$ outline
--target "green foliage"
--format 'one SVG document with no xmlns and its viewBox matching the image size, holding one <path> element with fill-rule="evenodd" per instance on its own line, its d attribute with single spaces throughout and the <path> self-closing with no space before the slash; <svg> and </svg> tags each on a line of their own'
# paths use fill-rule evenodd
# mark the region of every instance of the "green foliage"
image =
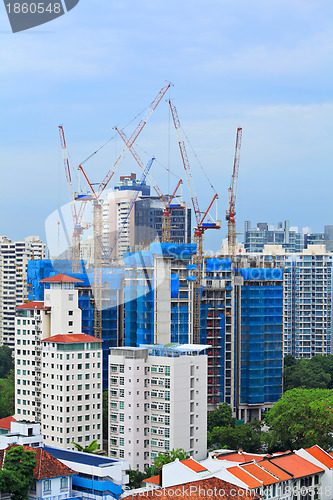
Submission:
<svg viewBox="0 0 333 500">
<path fill-rule="evenodd" d="M 29 498 L 29 491 L 32 485 L 34 478 L 34 470 L 37 464 L 35 457 L 35 452 L 31 451 L 25 451 L 22 446 L 16 446 L 8 450 L 6 454 L 3 468 L 0 472 L 0 492 L 5 493 L 11 493 L 12 500 L 25 500 Z"/>
<path fill-rule="evenodd" d="M 327 451 L 331 450 L 333 446 L 333 390 L 323 389 L 301 389 L 297 388 L 286 392 L 283 396 L 266 415 L 265 420 L 270 427 L 270 431 L 267 434 L 267 441 L 270 452 L 277 449 L 284 450 L 292 450 L 302 448 L 310 447 L 317 444 Z"/>
<path fill-rule="evenodd" d="M 232 410 L 230 406 L 224 401 L 217 409 L 208 413 L 207 422 L 207 427 L 209 432 L 213 430 L 216 427 L 235 427 L 235 420 L 232 416 Z"/>
<path fill-rule="evenodd" d="M 107 390 L 103 392 L 103 439 L 108 440 L 108 390 Z"/>
<path fill-rule="evenodd" d="M 79 452 L 80 451 L 81 451 L 85 453 L 95 453 L 96 449 L 97 451 L 99 447 L 97 440 L 93 440 L 88 446 L 84 447 L 78 443 L 72 442 Z"/>
<path fill-rule="evenodd" d="M 7 378 L 10 372 L 10 371 L 14 369 L 14 361 L 11 350 L 8 346 L 4 345 L 0 347 L 0 379 Z"/>
<path fill-rule="evenodd" d="M 5 417 L 13 415 L 15 411 L 15 397 L 14 390 L 15 386 L 14 377 L 14 369 L 9 373 L 7 378 L 0 379 L 0 418 L 5 418 Z"/>
<path fill-rule="evenodd" d="M 139 488 L 144 480 L 157 475 L 159 474 L 159 468 L 157 467 L 149 467 L 145 469 L 145 473 L 138 470 L 139 469 L 135 470 L 130 469 L 125 472 L 129 475 L 129 485 L 130 489 L 132 489 Z"/>
<path fill-rule="evenodd" d="M 159 468 L 166 464 L 175 461 L 177 457 L 180 460 L 182 460 L 190 458 L 189 454 L 184 450 L 180 448 L 176 448 L 178 449 L 172 449 L 170 453 L 169 454 L 160 452 L 156 458 L 155 456 L 154 463 L 154 467 Z"/>
<path fill-rule="evenodd" d="M 287 355 L 284 360 L 284 392 L 294 388 L 301 387 L 308 389 L 314 388 L 329 389 L 333 389 L 333 355 L 325 356 L 321 355 L 317 355 L 309 359 L 302 358 L 300 359 L 296 359 L 290 355 Z"/>
<path fill-rule="evenodd" d="M 208 432 L 208 445 L 213 446 L 217 448 L 234 449 L 234 450 L 241 449 L 247 452 L 254 453 L 260 453 L 262 446 L 262 437 L 261 424 L 258 420 L 250 423 L 245 424 L 234 427 L 216 427 L 210 432 Z"/>
</svg>

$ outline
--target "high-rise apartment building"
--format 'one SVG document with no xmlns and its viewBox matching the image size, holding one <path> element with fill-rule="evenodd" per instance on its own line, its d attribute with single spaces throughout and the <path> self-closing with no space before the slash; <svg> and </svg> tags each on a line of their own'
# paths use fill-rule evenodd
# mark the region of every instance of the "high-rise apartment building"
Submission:
<svg viewBox="0 0 333 500">
<path fill-rule="evenodd" d="M 284 354 L 290 354 L 298 358 L 305 357 L 309 358 L 317 354 L 327 355 L 331 353 L 332 345 L 332 270 L 333 254 L 326 251 L 325 245 L 313 245 L 296 254 L 289 254 L 280 246 L 266 246 L 261 256 L 257 255 L 258 265 L 270 265 L 284 267 L 284 305 L 283 320 L 284 342 Z"/>
<path fill-rule="evenodd" d="M 304 238 L 302 234 L 298 232 L 298 228 L 290 227 L 289 220 L 286 220 L 283 225 L 281 221 L 276 229 L 274 226 L 269 226 L 266 222 L 258 223 L 256 228 L 251 228 L 251 221 L 245 221 L 244 240 L 244 247 L 246 252 L 253 253 L 261 252 L 266 244 L 276 244 L 281 245 L 289 252 L 300 252 L 304 247 Z"/>
<path fill-rule="evenodd" d="M 32 301 L 16 307 L 15 364 L 15 414 L 18 419 L 32 420 L 40 423 L 42 432 L 46 444 L 73 449 L 72 441 L 85 444 L 95 439 L 102 445 L 102 355 L 101 340 L 81 332 L 81 310 L 78 306 L 78 290 L 74 287 L 80 280 L 62 274 L 41 280 L 49 288 L 45 290 L 44 302 Z"/>
<path fill-rule="evenodd" d="M 28 298 L 27 283 L 27 265 L 29 260 L 34 259 L 40 259 L 45 257 L 45 244 L 41 242 L 38 236 L 30 236 L 21 241 L 13 242 L 5 236 L 0 236 L 0 345 L 4 344 L 14 349 L 15 339 L 15 307 L 23 302 Z"/>
<path fill-rule="evenodd" d="M 151 345 L 140 348 L 132 347 L 111 349 L 109 360 L 109 456 L 128 460 L 132 468 L 142 470 L 152 464 L 159 452 L 168 453 L 174 448 L 182 448 L 196 459 L 206 458 L 207 448 L 206 444 L 207 422 L 207 357 L 204 353 L 207 346 L 193 345 L 180 345 L 169 347 Z"/>
<path fill-rule="evenodd" d="M 113 192 L 109 193 L 103 205 L 103 247 L 112 259 L 121 258 L 124 252 L 142 249 L 149 246 L 151 242 L 157 239 L 162 240 L 162 218 L 164 205 L 158 196 L 150 196 L 150 187 L 145 182 L 141 186 L 134 173 L 129 176 L 123 176 L 115 187 Z M 188 243 L 191 239 L 191 209 L 187 207 L 185 203 L 171 211 L 170 221 L 171 231 L 171 241 L 178 243 Z M 136 197 L 136 200 L 129 215 L 129 210 Z M 90 252 L 87 247 L 86 253 Z"/>
<path fill-rule="evenodd" d="M 230 259 L 216 258 L 204 258 L 203 266 L 200 343 L 209 345 L 207 352 L 208 361 L 207 376 L 207 399 L 209 411 L 213 409 L 222 401 L 229 403 L 239 418 L 260 418 L 262 409 L 272 406 L 282 393 L 282 355 L 283 273 L 281 269 L 269 269 L 262 273 L 259 269 L 251 268 L 251 273 L 246 273 L 252 262 L 248 255 L 240 259 L 238 269 L 233 268 Z M 143 344 L 189 343 L 193 343 L 193 287 L 195 280 L 195 265 L 191 260 L 196 251 L 195 245 L 152 244 L 149 251 L 129 255 L 126 259 L 124 298 L 125 296 L 125 346 L 139 346 Z"/>
</svg>

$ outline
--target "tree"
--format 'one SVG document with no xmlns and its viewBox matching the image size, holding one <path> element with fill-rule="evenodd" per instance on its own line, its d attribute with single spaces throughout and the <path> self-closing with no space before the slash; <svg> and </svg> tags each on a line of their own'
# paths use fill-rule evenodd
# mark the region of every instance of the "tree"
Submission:
<svg viewBox="0 0 333 500">
<path fill-rule="evenodd" d="M 9 375 L 10 371 L 14 369 L 14 362 L 12 354 L 12 351 L 8 346 L 4 345 L 0 347 L 0 379 L 5 378 Z"/>
<path fill-rule="evenodd" d="M 23 446 L 15 446 L 6 452 L 3 468 L 0 472 L 0 491 L 4 493 L 11 493 L 12 500 L 25 500 L 29 498 L 29 491 L 32 485 L 34 478 L 34 470 L 37 464 L 35 457 L 35 452 L 31 451 L 25 451 Z"/>
<path fill-rule="evenodd" d="M 236 427 L 216 427 L 210 432 L 208 432 L 208 445 L 213 445 L 214 447 L 231 449 L 235 450 L 240 449 L 250 453 L 260 453 L 262 446 L 262 438 L 261 424 L 258 420 L 250 423 L 240 425 Z"/>
<path fill-rule="evenodd" d="M 88 446 L 84 447 L 78 443 L 72 442 L 72 444 L 74 444 L 78 451 L 81 451 L 85 453 L 95 453 L 97 449 L 98 451 L 99 446 L 97 440 L 93 440 Z"/>
<path fill-rule="evenodd" d="M 310 359 L 296 359 L 289 355 L 284 358 L 284 391 L 290 390 L 297 387 L 301 387 L 309 389 L 314 388 L 329 389 L 333 389 L 333 356 L 316 355 Z"/>
<path fill-rule="evenodd" d="M 274 451 L 277 447 L 281 450 L 292 450 L 302 448 L 310 447 L 317 444 L 327 451 L 332 449 L 333 445 L 333 390 L 323 389 L 305 389 L 297 388 L 286 392 L 280 400 L 269 411 L 265 417 L 265 420 L 270 427 L 270 431 L 266 434 L 269 447 L 269 451 Z"/>
<path fill-rule="evenodd" d="M 207 425 L 208 431 L 212 431 L 216 427 L 235 427 L 235 420 L 232 416 L 232 409 L 226 402 L 222 402 L 217 409 L 208 413 L 207 421 Z"/>
<path fill-rule="evenodd" d="M 13 415 L 15 411 L 15 398 L 14 389 L 15 385 L 14 378 L 14 369 L 9 373 L 8 378 L 0 379 L 0 418 L 5 418 L 5 417 Z"/>
<path fill-rule="evenodd" d="M 128 485 L 130 489 L 140 488 L 142 481 L 148 477 L 146 473 L 142 472 L 139 470 L 130 469 L 126 471 L 129 476 L 129 481 Z"/>
<path fill-rule="evenodd" d="M 154 467 L 159 468 L 168 463 L 170 463 L 176 460 L 177 457 L 180 460 L 182 460 L 190 458 L 189 454 L 184 450 L 180 448 L 176 448 L 178 449 L 172 449 L 170 453 L 169 454 L 165 453 L 159 452 L 157 457 L 155 457 L 154 462 Z"/>
</svg>

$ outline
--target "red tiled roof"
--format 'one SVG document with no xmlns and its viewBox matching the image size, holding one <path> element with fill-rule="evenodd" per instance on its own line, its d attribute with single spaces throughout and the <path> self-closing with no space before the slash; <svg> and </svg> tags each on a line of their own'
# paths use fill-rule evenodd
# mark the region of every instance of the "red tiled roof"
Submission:
<svg viewBox="0 0 333 500">
<path fill-rule="evenodd" d="M 191 459 L 186 459 L 179 461 L 195 472 L 203 472 L 208 470 L 200 464 L 194 460 L 190 458 Z"/>
<path fill-rule="evenodd" d="M 289 479 L 293 477 L 292 474 L 290 474 L 273 464 L 267 459 L 263 459 L 263 460 L 257 462 L 261 465 L 267 470 L 272 473 L 276 476 L 279 477 L 280 481 L 284 481 Z"/>
<path fill-rule="evenodd" d="M 317 445 L 313 446 L 313 447 L 305 449 L 312 457 L 316 459 L 329 469 L 333 469 L 333 460 L 332 456 L 323 450 Z"/>
<path fill-rule="evenodd" d="M 10 430 L 10 426 L 11 422 L 17 421 L 16 420 L 13 416 L 10 416 L 0 419 L 0 429 L 6 429 Z"/>
<path fill-rule="evenodd" d="M 271 462 L 282 468 L 289 473 L 291 473 L 295 478 L 299 478 L 310 475 L 320 473 L 325 471 L 303 458 L 293 453 L 289 454 L 270 458 Z"/>
<path fill-rule="evenodd" d="M 83 281 L 67 275 L 61 274 L 57 274 L 57 275 L 47 278 L 40 280 L 40 283 L 61 282 L 70 282 L 83 283 Z"/>
<path fill-rule="evenodd" d="M 154 476 L 147 479 L 143 480 L 143 482 L 157 484 L 158 486 L 159 482 L 159 475 L 155 476 Z"/>
<path fill-rule="evenodd" d="M 44 307 L 44 302 L 38 301 L 31 301 L 15 307 L 18 309 L 50 309 L 50 307 Z"/>
<path fill-rule="evenodd" d="M 34 451 L 37 464 L 34 471 L 34 478 L 37 480 L 41 480 L 77 474 L 77 472 L 71 469 L 65 465 L 57 459 L 41 448 L 35 448 L 23 445 L 24 450 L 29 451 Z M 2 469 L 4 464 L 5 453 L 12 448 L 19 446 L 16 444 L 12 444 L 4 450 L 0 450 L 0 462 Z"/>
<path fill-rule="evenodd" d="M 244 452 L 241 451 L 237 453 L 224 454 L 216 457 L 220 460 L 225 460 L 242 463 L 250 462 L 250 461 L 254 460 L 258 461 L 258 459 L 262 459 L 264 455 L 256 454 L 251 454 Z"/>
<path fill-rule="evenodd" d="M 229 472 L 246 484 L 250 489 L 252 489 L 260 487 L 264 484 L 263 483 L 262 481 L 252 476 L 249 472 L 245 471 L 243 467 L 239 466 L 232 466 L 234 467 L 227 468 L 228 472 Z"/>
<path fill-rule="evenodd" d="M 178 485 L 146 491 L 144 493 L 144 497 L 153 499 L 168 500 L 172 497 L 179 499 L 184 499 L 201 500 L 204 498 L 231 500 L 243 500 L 247 498 L 254 500 L 261 498 L 260 495 L 253 495 L 253 492 L 249 491 L 217 478 L 212 478 L 189 482 Z M 143 493 L 137 493 L 139 494 L 130 495 L 128 498 L 137 500 L 142 499 Z"/>
<path fill-rule="evenodd" d="M 59 334 L 47 338 L 42 340 L 42 342 L 64 343 L 69 343 L 90 342 L 94 342 L 98 341 L 101 342 L 101 339 L 91 336 L 87 334 Z"/>
<path fill-rule="evenodd" d="M 268 471 L 263 469 L 264 465 L 262 463 L 262 467 L 255 463 L 251 463 L 253 464 L 249 464 L 241 465 L 241 468 L 245 470 L 247 472 L 254 476 L 259 480 L 263 482 L 264 485 L 268 485 L 276 483 L 280 481 L 279 478 L 274 475 Z"/>
</svg>

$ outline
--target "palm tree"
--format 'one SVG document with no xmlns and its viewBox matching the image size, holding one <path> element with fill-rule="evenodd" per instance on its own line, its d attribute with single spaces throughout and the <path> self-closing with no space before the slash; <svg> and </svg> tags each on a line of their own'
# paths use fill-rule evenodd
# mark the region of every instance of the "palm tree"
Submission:
<svg viewBox="0 0 333 500">
<path fill-rule="evenodd" d="M 95 453 L 99 446 L 97 442 L 97 440 L 93 440 L 88 446 L 84 447 L 78 443 L 72 442 L 78 451 L 84 452 L 87 453 Z"/>
</svg>

